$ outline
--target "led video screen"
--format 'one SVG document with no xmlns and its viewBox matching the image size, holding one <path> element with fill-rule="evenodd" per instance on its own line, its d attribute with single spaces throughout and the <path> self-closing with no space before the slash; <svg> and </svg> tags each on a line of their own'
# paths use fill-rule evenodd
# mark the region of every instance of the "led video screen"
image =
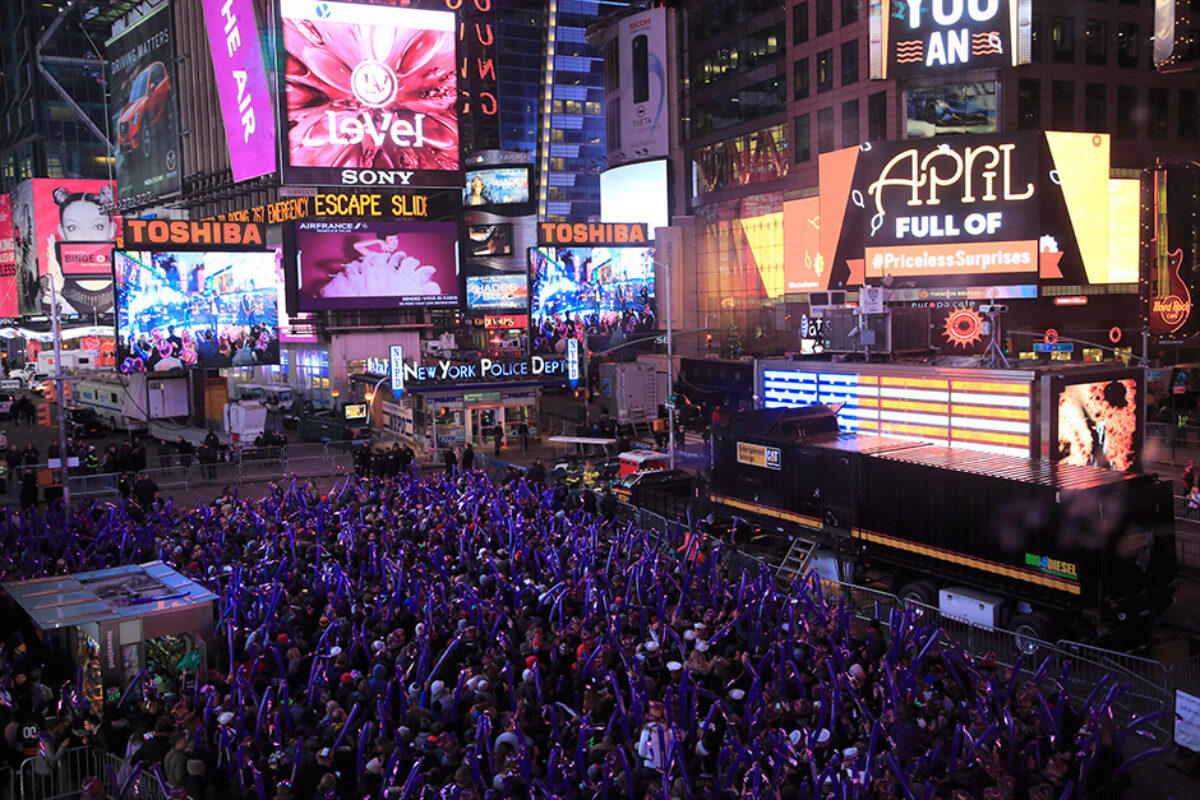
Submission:
<svg viewBox="0 0 1200 800">
<path fill-rule="evenodd" d="M 654 329 L 656 321 L 654 248 L 601 247 L 585 248 L 530 248 L 531 325 L 534 329 L 533 349 L 537 352 L 556 352 L 565 346 L 565 340 L 585 329 L 590 333 L 618 338 Z"/>
<path fill-rule="evenodd" d="M 300 184 L 452 187 L 460 184 L 455 15 L 449 12 L 341 2 L 312 2 L 308 0 L 280 0 L 285 60 L 282 76 L 286 138 L 283 182 Z"/>
<path fill-rule="evenodd" d="M 296 240 L 300 287 L 298 300 L 300 312 L 339 309 L 369 309 L 412 307 L 453 307 L 458 305 L 458 268 L 457 223 L 327 222 L 304 221 L 296 224 Z"/>
<path fill-rule="evenodd" d="M 498 256 L 510 256 L 513 252 L 513 229 L 511 224 L 507 223 L 499 224 L 477 225 L 468 225 L 468 255 L 473 258 L 486 258 Z"/>
<path fill-rule="evenodd" d="M 466 279 L 466 294 L 467 308 L 472 311 L 524 311 L 528 305 L 528 285 L 526 275 L 522 273 L 517 274 L 502 273 L 483 275 L 468 275 Z"/>
<path fill-rule="evenodd" d="M 1098 466 L 1120 471 L 1133 470 L 1139 459 L 1139 382 L 1134 378 L 1066 385 L 1058 395 L 1058 458 L 1061 463 Z"/>
<path fill-rule="evenodd" d="M 212 368 L 279 364 L 278 291 L 274 252 L 168 252 L 114 251 L 115 296 L 117 311 L 117 358 L 121 373 L 167 371 L 191 367 Z"/>
<path fill-rule="evenodd" d="M 975 133 L 990 133 L 996 131 L 996 84 L 993 80 L 969 83 L 958 83 L 908 89 L 905 93 L 906 103 L 906 138 L 910 139 L 952 134 Z"/>
<path fill-rule="evenodd" d="M 667 168 L 667 160 L 656 160 L 617 167 L 604 171 L 600 177 L 601 203 L 601 219 L 606 222 L 638 222 L 646 224 L 652 238 L 656 228 L 669 225 Z"/>
<path fill-rule="evenodd" d="M 465 175 L 465 185 L 463 191 L 463 206 L 487 206 L 528 203 L 530 198 L 529 187 L 529 168 L 524 165 L 514 167 L 498 167 L 467 171 Z"/>
</svg>

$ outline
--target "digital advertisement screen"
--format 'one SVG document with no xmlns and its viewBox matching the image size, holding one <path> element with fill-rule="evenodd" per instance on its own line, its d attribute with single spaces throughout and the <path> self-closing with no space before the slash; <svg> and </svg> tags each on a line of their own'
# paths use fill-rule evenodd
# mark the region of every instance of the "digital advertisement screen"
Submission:
<svg viewBox="0 0 1200 800">
<path fill-rule="evenodd" d="M 463 191 L 463 206 L 485 206 L 528 203 L 530 199 L 529 184 L 529 168 L 524 166 L 498 167 L 467 171 L 465 175 L 465 185 Z"/>
<path fill-rule="evenodd" d="M 1032 0 L 992 0 L 984 2 L 927 5 L 904 0 L 870 0 L 870 61 L 872 78 L 904 78 L 955 73 L 967 70 L 1004 68 L 1031 62 Z"/>
<path fill-rule="evenodd" d="M 511 256 L 513 252 L 513 229 L 511 224 L 507 223 L 483 225 L 468 225 L 468 255 L 473 258 L 485 258 L 497 256 Z"/>
<path fill-rule="evenodd" d="M 270 365 L 279 364 L 278 303 L 274 252 L 174 252 L 115 251 L 113 256 L 117 313 L 117 357 L 120 373 L 167 371 L 192 367 L 210 368 Z"/>
<path fill-rule="evenodd" d="M 309 0 L 280 0 L 286 67 L 282 70 L 285 131 L 283 181 L 288 184 L 447 187 L 460 186 L 455 16 L 452 12 Z"/>
<path fill-rule="evenodd" d="M 513 274 L 468 275 L 466 279 L 466 299 L 468 311 L 520 311 L 528 308 L 528 284 L 526 274 Z"/>
<path fill-rule="evenodd" d="M 106 54 L 109 68 L 111 127 L 117 141 L 115 169 L 119 199 L 126 200 L 147 192 L 160 195 L 178 191 L 181 183 L 175 63 L 171 35 L 171 11 L 165 5 L 124 30 L 107 44 Z"/>
<path fill-rule="evenodd" d="M 456 307 L 459 301 L 457 223 L 331 222 L 296 222 L 296 240 L 299 275 L 299 311 L 343 309 L 418 307 Z"/>
<path fill-rule="evenodd" d="M 601 220 L 607 222 L 628 222 L 645 223 L 652 238 L 656 228 L 669 225 L 667 170 L 667 160 L 659 160 L 626 165 L 607 170 L 600 175 L 601 205 Z"/>
<path fill-rule="evenodd" d="M 16 254 L 14 245 L 13 222 L 11 210 L 11 197 L 7 194 L 0 194 L 0 317 L 12 318 L 17 316 L 19 312 L 17 297 L 17 276 Z"/>
<path fill-rule="evenodd" d="M 14 246 L 17 264 L 18 302 L 20 314 L 26 316 L 49 315 L 51 308 L 47 282 L 40 281 L 42 275 L 53 275 L 54 285 L 59 287 L 59 314 L 69 318 L 93 313 L 96 301 L 103 296 L 111 297 L 111 279 L 107 274 L 91 277 L 63 276 L 57 257 L 57 244 L 61 242 L 112 242 L 120 233 L 120 217 L 113 213 L 115 184 L 111 181 L 70 179 L 33 179 L 18 185 L 13 195 Z"/>
<path fill-rule="evenodd" d="M 57 243 L 58 262 L 61 266 L 64 283 L 60 290 L 60 296 L 81 316 L 86 317 L 112 313 L 114 306 L 114 298 L 112 278 L 112 260 L 113 242 L 62 241 Z"/>
<path fill-rule="evenodd" d="M 1098 466 L 1123 471 L 1134 469 L 1139 459 L 1139 381 L 1131 378 L 1069 385 L 1062 388 L 1058 398 L 1058 461 L 1069 464 Z"/>
<path fill-rule="evenodd" d="M 991 80 L 971 83 L 959 83 L 908 89 L 905 94 L 906 100 L 906 139 L 912 139 L 951 134 L 978 133 L 990 133 L 996 131 L 996 83 Z"/>
<path fill-rule="evenodd" d="M 619 338 L 635 333 L 654 330 L 656 321 L 654 248 L 593 247 L 589 248 L 530 248 L 531 324 L 534 330 L 532 346 L 536 352 L 558 352 L 567 339 L 580 333 L 582 327 L 595 334 Z"/>
</svg>

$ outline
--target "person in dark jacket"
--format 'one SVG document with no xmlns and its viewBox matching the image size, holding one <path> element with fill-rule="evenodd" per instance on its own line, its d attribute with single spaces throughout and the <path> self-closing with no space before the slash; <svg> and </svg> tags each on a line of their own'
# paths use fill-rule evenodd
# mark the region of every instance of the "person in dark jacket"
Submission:
<svg viewBox="0 0 1200 800">
<path fill-rule="evenodd" d="M 470 471 L 473 467 L 475 452 L 471 443 L 468 442 L 463 452 L 461 462 L 462 469 L 465 471 Z"/>
<path fill-rule="evenodd" d="M 447 447 L 444 454 L 444 460 L 445 470 L 447 474 L 453 474 L 458 464 L 458 460 L 453 447 Z"/>
<path fill-rule="evenodd" d="M 148 509 L 153 505 L 157 497 L 159 490 L 158 485 L 147 475 L 142 475 L 138 480 L 134 486 L 133 491 L 135 499 L 143 508 Z"/>
</svg>

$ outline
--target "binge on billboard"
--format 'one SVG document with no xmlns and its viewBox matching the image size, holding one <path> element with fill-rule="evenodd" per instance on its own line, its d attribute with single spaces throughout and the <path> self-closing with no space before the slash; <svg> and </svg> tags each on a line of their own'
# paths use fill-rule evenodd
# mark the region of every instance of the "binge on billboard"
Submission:
<svg viewBox="0 0 1200 800">
<path fill-rule="evenodd" d="M 653 248 L 530 248 L 531 315 L 534 327 L 534 352 L 565 352 L 566 341 L 586 333 L 608 337 L 613 343 L 629 334 L 653 330 L 656 323 L 654 293 L 655 264 Z"/>
<path fill-rule="evenodd" d="M 125 373 L 164 371 L 190 367 L 212 368 L 272 365 L 279 364 L 278 291 L 274 252 L 175 252 L 115 251 L 114 260 L 119 369 Z"/>
</svg>

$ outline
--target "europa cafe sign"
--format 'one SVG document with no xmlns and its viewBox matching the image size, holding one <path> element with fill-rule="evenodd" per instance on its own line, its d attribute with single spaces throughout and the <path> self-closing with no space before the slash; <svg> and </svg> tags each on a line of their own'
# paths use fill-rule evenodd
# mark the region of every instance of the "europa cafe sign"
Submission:
<svg viewBox="0 0 1200 800">
<path fill-rule="evenodd" d="M 872 0 L 871 16 L 872 78 L 903 78 L 969 69 L 994 69 L 1029 62 L 1031 31 L 1031 0 Z"/>
<path fill-rule="evenodd" d="M 1037 272 L 1038 266 L 1039 211 L 1037 195 L 1038 143 L 1035 133 L 954 137 L 952 142 L 933 140 L 875 143 L 861 155 L 863 180 L 851 201 L 863 205 L 866 272 L 867 277 Z"/>
</svg>

